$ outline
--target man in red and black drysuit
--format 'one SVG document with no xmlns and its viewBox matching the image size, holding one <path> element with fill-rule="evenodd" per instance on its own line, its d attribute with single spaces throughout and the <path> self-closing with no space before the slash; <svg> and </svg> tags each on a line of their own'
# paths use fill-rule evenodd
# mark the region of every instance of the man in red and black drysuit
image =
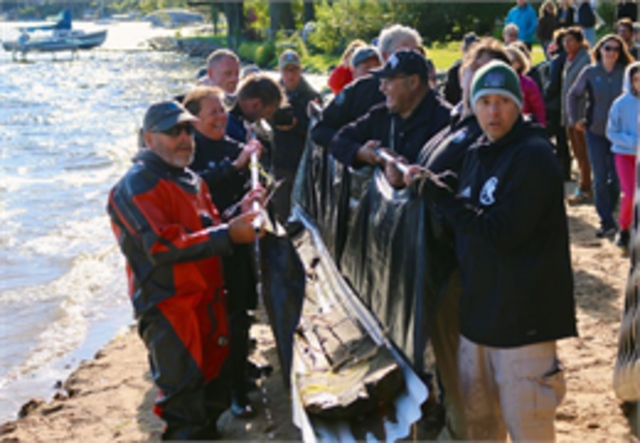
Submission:
<svg viewBox="0 0 640 443">
<path fill-rule="evenodd" d="M 250 243 L 256 238 L 251 221 L 256 214 L 248 213 L 252 199 L 262 197 L 262 191 L 247 195 L 242 204 L 243 214 L 224 225 L 212 201 L 206 184 L 186 166 L 193 160 L 194 148 L 192 122 L 198 120 L 178 103 L 169 101 L 153 104 L 145 115 L 143 129 L 147 150 L 141 151 L 134 159 L 134 165 L 111 191 L 107 208 L 115 235 L 126 258 L 130 292 L 138 324 L 139 333 L 147 348 L 153 378 L 160 391 L 154 411 L 167 423 L 163 439 L 207 439 L 216 437 L 216 419 L 229 406 L 228 382 L 221 374 L 229 350 L 229 335 L 220 255 L 230 252 L 233 243 Z"/>
</svg>

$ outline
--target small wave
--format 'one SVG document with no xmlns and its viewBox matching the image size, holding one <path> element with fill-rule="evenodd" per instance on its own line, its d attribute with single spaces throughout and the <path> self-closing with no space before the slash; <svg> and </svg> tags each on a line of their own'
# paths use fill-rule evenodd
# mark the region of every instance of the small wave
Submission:
<svg viewBox="0 0 640 443">
<path fill-rule="evenodd" d="M 62 277 L 47 285 L 25 288 L 18 291 L 5 291 L 0 294 L 0 303 L 5 307 L 4 312 L 14 310 L 29 314 L 29 309 L 47 302 L 56 308 L 40 313 L 44 327 L 36 337 L 28 336 L 29 330 L 25 331 L 21 337 L 12 337 L 12 341 L 19 340 L 35 343 L 28 349 L 23 349 L 20 361 L 10 362 L 12 367 L 0 380 L 12 380 L 40 370 L 56 360 L 78 348 L 85 340 L 90 322 L 104 320 L 110 309 L 128 303 L 123 266 L 117 248 L 109 247 L 91 255 L 83 255 L 74 260 L 71 270 Z M 35 324 L 38 320 L 28 319 Z"/>
</svg>

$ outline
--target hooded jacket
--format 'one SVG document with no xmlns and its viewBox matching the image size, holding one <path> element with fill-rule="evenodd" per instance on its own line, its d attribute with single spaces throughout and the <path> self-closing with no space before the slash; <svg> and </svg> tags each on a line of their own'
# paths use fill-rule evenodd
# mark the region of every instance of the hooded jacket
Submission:
<svg viewBox="0 0 640 443">
<path fill-rule="evenodd" d="M 520 40 L 526 43 L 533 43 L 538 23 L 538 17 L 533 7 L 528 2 L 522 7 L 515 5 L 508 13 L 505 21 L 505 25 L 513 23 L 518 27 L 519 33 L 519 40 Z"/>
<path fill-rule="evenodd" d="M 614 100 L 619 96 L 622 91 L 624 68 L 620 63 L 616 63 L 613 69 L 609 74 L 600 61 L 582 70 L 570 91 L 568 98 L 568 112 L 570 121 L 575 122 L 580 120 L 580 99 L 586 94 L 587 99 L 586 116 L 586 125 L 589 130 L 596 135 L 605 136 L 609 110 Z"/>
<path fill-rule="evenodd" d="M 463 289 L 460 308 L 461 334 L 477 344 L 501 348 L 518 347 L 577 335 L 567 220 L 563 198 L 563 181 L 551 144 L 541 126 L 520 118 L 508 134 L 496 142 L 490 142 L 484 135 L 468 150 L 459 179 L 456 195 L 449 193 L 438 205 L 454 228 Z"/>
<path fill-rule="evenodd" d="M 624 75 L 624 81 L 623 94 L 614 101 L 609 113 L 606 136 L 612 143 L 611 150 L 617 154 L 631 155 L 635 156 L 640 148 L 640 141 L 638 138 L 638 128 L 640 125 L 640 97 L 637 92 L 633 92 L 633 87 L 631 83 L 631 69 L 634 67 L 640 67 L 640 62 L 635 62 L 628 66 Z"/>
</svg>

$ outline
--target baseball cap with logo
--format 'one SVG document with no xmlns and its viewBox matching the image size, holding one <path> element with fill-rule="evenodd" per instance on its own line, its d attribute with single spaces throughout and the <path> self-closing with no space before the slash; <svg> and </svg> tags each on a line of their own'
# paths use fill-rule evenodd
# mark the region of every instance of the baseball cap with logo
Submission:
<svg viewBox="0 0 640 443">
<path fill-rule="evenodd" d="M 301 67 L 300 57 L 296 52 L 291 50 L 288 50 L 283 52 L 280 56 L 279 61 L 279 65 L 278 63 L 280 69 L 290 66 Z"/>
<path fill-rule="evenodd" d="M 382 68 L 371 70 L 370 73 L 379 78 L 391 78 L 400 75 L 417 75 L 426 82 L 429 78 L 429 69 L 427 59 L 421 54 L 413 50 L 402 50 L 393 54 Z"/>
<path fill-rule="evenodd" d="M 352 57 L 351 62 L 352 67 L 357 67 L 361 63 L 372 58 L 376 58 L 376 59 L 380 60 L 380 56 L 378 51 L 375 47 L 371 46 L 361 46 L 356 49 Z"/>
<path fill-rule="evenodd" d="M 198 121 L 198 118 L 193 115 L 179 103 L 175 101 L 163 101 L 151 105 L 145 115 L 143 122 L 143 132 L 155 132 L 164 131 L 180 123 Z"/>
<path fill-rule="evenodd" d="M 462 47 L 463 51 L 466 52 L 470 49 L 471 45 L 480 41 L 477 35 L 473 32 L 468 32 L 470 33 L 465 34 L 463 38 Z"/>
<path fill-rule="evenodd" d="M 523 99 L 522 92 L 519 79 L 514 70 L 508 65 L 501 61 L 495 60 L 485 65 L 476 72 L 473 79 L 471 87 L 471 105 L 473 107 L 478 99 L 483 96 L 493 94 L 502 95 L 508 97 L 514 101 L 522 111 Z"/>
</svg>

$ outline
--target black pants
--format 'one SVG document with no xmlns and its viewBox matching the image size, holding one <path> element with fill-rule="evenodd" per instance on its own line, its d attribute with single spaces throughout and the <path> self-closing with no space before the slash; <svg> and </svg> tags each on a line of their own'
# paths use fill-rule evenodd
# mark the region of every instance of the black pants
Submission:
<svg viewBox="0 0 640 443">
<path fill-rule="evenodd" d="M 274 174 L 277 180 L 284 180 L 274 196 L 274 200 L 275 214 L 277 219 L 281 224 L 285 224 L 291 213 L 292 199 L 291 200 L 293 188 L 297 170 L 289 169 L 275 169 Z"/>
<path fill-rule="evenodd" d="M 569 180 L 571 177 L 571 158 L 567 138 L 566 128 L 561 125 L 561 116 L 559 110 L 551 109 L 547 109 L 547 135 L 555 140 L 555 148 L 556 156 L 560 165 L 564 180 Z"/>
<path fill-rule="evenodd" d="M 193 324 L 199 322 L 198 316 L 190 316 L 197 319 L 178 330 L 174 329 L 175 323 L 171 322 L 172 317 L 184 317 L 186 312 L 181 312 L 180 300 L 173 300 L 168 304 L 145 312 L 138 320 L 138 331 L 147 348 L 150 366 L 154 381 L 160 391 L 154 411 L 167 425 L 162 439 L 175 440 L 186 440 L 196 438 L 205 430 L 214 427 L 219 416 L 228 408 L 230 403 L 229 386 L 225 360 L 227 351 L 221 347 L 216 351 L 215 343 L 224 343 L 216 337 L 212 337 L 208 347 L 201 349 L 189 349 L 195 343 L 203 343 L 202 329 Z M 196 361 L 195 357 L 205 353 L 214 356 L 216 361 Z M 212 363 L 219 371 L 218 376 L 212 379 L 207 374 L 211 368 Z M 225 321 L 223 334 L 226 338 L 228 333 Z M 200 335 L 199 339 L 192 339 L 193 334 Z M 205 337 L 210 338 L 205 330 Z M 187 306 L 185 310 L 193 307 Z"/>
<path fill-rule="evenodd" d="M 246 310 L 256 308 L 256 283 L 251 251 L 252 245 L 235 245 L 233 254 L 223 259 L 225 282 L 227 293 L 227 309 L 229 320 L 231 344 L 229 358 L 229 367 L 232 392 L 236 394 L 246 394 L 247 374 L 246 370 L 248 354 L 250 321 Z"/>
</svg>

